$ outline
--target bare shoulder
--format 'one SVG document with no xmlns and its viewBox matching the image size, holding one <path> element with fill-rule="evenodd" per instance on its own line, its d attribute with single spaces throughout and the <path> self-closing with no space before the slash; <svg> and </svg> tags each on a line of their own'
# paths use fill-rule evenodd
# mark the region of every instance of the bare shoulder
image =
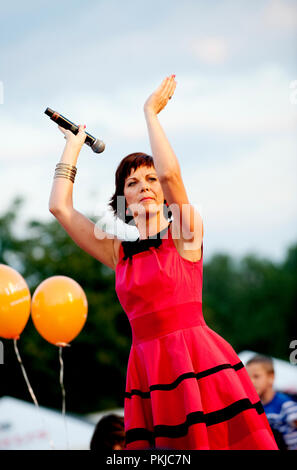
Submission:
<svg viewBox="0 0 297 470">
<path fill-rule="evenodd" d="M 176 236 L 180 232 L 174 228 L 173 221 L 169 228 L 171 232 L 172 238 L 176 248 L 181 257 L 190 261 L 195 262 L 200 261 L 202 255 L 201 240 L 201 236 L 194 236 L 192 240 L 185 239 L 181 236 Z M 202 231 L 202 237 L 203 235 L 203 229 Z"/>
</svg>

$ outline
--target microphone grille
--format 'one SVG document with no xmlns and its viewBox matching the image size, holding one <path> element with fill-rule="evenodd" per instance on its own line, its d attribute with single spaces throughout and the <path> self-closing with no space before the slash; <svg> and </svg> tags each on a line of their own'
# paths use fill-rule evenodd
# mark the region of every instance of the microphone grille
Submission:
<svg viewBox="0 0 297 470">
<path fill-rule="evenodd" d="M 96 139 L 94 143 L 91 147 L 94 152 L 96 153 L 100 153 L 104 151 L 105 147 L 105 146 L 104 142 L 98 139 Z"/>
</svg>

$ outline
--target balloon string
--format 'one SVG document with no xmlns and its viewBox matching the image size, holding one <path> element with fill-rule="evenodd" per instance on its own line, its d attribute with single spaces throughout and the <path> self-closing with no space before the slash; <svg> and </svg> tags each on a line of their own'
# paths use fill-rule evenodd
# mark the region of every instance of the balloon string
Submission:
<svg viewBox="0 0 297 470">
<path fill-rule="evenodd" d="M 17 338 L 13 340 L 14 345 L 14 349 L 24 377 L 30 394 L 33 401 L 37 408 L 40 410 L 40 408 L 38 402 L 31 386 L 24 366 L 18 349 L 17 344 Z M 51 448 L 54 449 L 54 445 L 52 440 L 50 439 L 49 443 Z M 41 415 L 43 423 L 43 426 L 46 428 L 44 421 L 43 415 Z"/>
<path fill-rule="evenodd" d="M 39 404 L 38 403 L 35 395 L 31 386 L 24 367 L 22 360 L 20 356 L 19 351 L 17 345 L 16 339 L 13 340 L 14 343 L 14 347 L 18 361 L 21 367 L 22 372 L 26 382 L 29 392 L 34 403 L 37 407 L 38 408 L 39 408 Z"/>
<path fill-rule="evenodd" d="M 66 410 L 66 394 L 65 390 L 63 376 L 64 378 L 64 365 L 62 355 L 62 346 L 59 346 L 59 350 L 60 370 L 60 383 L 62 394 L 62 415 L 63 413 L 65 431 L 67 446 L 68 451 L 69 449 L 68 431 L 67 429 Z"/>
</svg>

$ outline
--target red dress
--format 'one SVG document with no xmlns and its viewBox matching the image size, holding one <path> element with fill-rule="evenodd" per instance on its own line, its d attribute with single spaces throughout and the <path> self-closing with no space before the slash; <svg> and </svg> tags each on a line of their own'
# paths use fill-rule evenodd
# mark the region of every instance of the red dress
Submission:
<svg viewBox="0 0 297 470">
<path fill-rule="evenodd" d="M 126 449 L 151 449 L 156 448 L 190 450 L 234 450 L 253 449 L 274 450 L 278 449 L 259 398 L 244 366 L 231 346 L 225 340 L 206 325 L 202 311 L 203 258 L 203 243 L 201 260 L 194 262 L 184 259 L 178 252 L 173 241 L 170 227 L 158 233 L 158 238 L 121 243 L 119 261 L 116 267 L 116 291 L 120 302 L 129 319 L 132 331 L 132 343 L 128 364 L 124 407 L 126 439 Z"/>
</svg>

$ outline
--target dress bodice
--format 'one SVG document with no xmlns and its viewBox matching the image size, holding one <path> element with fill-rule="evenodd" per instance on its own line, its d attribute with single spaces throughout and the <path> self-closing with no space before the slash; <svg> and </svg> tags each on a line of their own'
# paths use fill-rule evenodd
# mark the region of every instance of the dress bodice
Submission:
<svg viewBox="0 0 297 470">
<path fill-rule="evenodd" d="M 129 319 L 130 320 L 138 316 L 190 302 L 202 303 L 203 265 L 203 243 L 200 261 L 190 261 L 182 257 L 177 250 L 173 240 L 170 225 L 152 238 L 134 242 L 122 242 L 120 246 L 119 261 L 116 267 L 116 291 L 120 302 Z"/>
</svg>

